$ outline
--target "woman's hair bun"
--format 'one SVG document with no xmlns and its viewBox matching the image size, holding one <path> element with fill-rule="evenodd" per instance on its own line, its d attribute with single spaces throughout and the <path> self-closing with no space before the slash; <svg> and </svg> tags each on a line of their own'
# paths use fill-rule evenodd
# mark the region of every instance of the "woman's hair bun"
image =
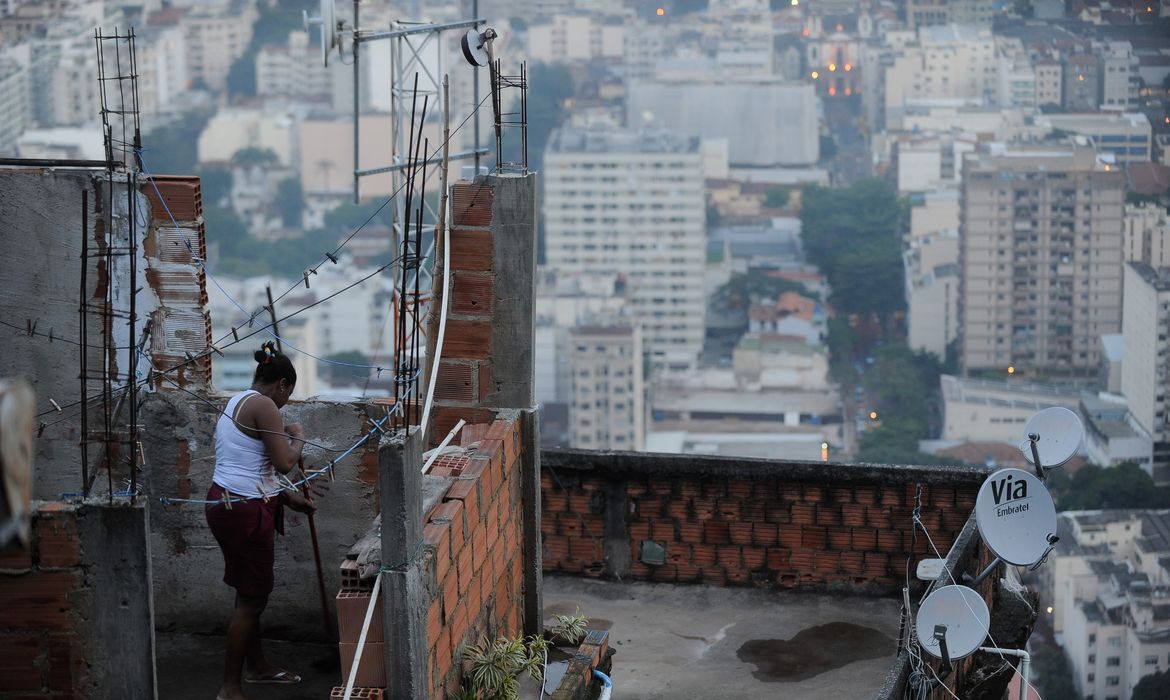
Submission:
<svg viewBox="0 0 1170 700">
<path fill-rule="evenodd" d="M 257 350 L 254 354 L 254 358 L 256 362 L 262 365 L 268 363 L 279 354 L 274 342 L 268 341 L 262 345 L 260 350 Z"/>
</svg>

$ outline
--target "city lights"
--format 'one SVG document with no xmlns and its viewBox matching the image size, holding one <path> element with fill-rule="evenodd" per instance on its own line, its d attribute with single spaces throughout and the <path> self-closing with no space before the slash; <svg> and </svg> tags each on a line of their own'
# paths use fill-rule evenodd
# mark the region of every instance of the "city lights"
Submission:
<svg viewBox="0 0 1170 700">
<path fill-rule="evenodd" d="M 829 71 L 834 73 L 837 69 L 837 65 L 834 63 L 830 63 L 828 67 Z"/>
<path fill-rule="evenodd" d="M 1009 366 L 1007 369 L 1007 373 L 1010 375 L 1015 373 L 1015 369 L 1014 366 Z"/>
<path fill-rule="evenodd" d="M 656 15 L 660 17 L 664 16 L 665 14 L 665 10 L 663 7 L 659 7 L 656 11 Z"/>
<path fill-rule="evenodd" d="M 873 420 L 877 420 L 878 415 L 876 411 L 871 411 L 869 415 L 870 419 Z"/>
<path fill-rule="evenodd" d="M 815 80 L 819 79 L 819 72 L 815 70 L 811 72 L 811 77 L 814 81 Z"/>
<path fill-rule="evenodd" d="M 846 63 L 843 68 L 846 72 L 850 72 L 853 68 L 851 63 Z"/>
</svg>

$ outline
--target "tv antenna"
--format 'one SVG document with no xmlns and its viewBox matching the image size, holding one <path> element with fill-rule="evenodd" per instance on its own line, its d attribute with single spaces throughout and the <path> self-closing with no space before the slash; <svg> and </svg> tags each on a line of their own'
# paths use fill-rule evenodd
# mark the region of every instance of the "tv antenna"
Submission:
<svg viewBox="0 0 1170 700">
<path fill-rule="evenodd" d="M 1084 431 L 1082 423 L 1075 412 L 1063 407 L 1051 407 L 1037 412 L 1027 423 L 1024 431 L 1025 439 L 1020 448 L 1027 460 L 1034 466 L 1037 476 L 1042 480 L 1046 478 L 1045 470 L 1059 467 L 1066 463 L 1079 449 Z"/>
</svg>

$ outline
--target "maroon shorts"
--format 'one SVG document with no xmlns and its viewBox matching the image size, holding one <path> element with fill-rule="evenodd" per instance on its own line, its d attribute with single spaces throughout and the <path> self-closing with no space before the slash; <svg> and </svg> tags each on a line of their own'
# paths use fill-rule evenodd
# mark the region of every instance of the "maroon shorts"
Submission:
<svg viewBox="0 0 1170 700">
<path fill-rule="evenodd" d="M 267 503 L 259 499 L 233 502 L 230 509 L 221 503 L 208 504 L 205 508 L 207 522 L 222 551 L 225 565 L 224 583 L 235 588 L 240 595 L 265 596 L 272 591 L 274 584 L 274 548 L 277 499 L 273 498 Z M 206 496 L 208 501 L 221 501 L 226 490 L 214 483 Z"/>
</svg>

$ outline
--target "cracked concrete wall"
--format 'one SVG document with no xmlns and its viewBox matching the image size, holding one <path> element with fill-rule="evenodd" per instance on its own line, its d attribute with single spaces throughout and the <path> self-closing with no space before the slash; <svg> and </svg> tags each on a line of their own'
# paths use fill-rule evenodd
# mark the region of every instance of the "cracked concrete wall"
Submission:
<svg viewBox="0 0 1170 700">
<path fill-rule="evenodd" d="M 142 477 L 143 486 L 150 495 L 151 539 L 156 600 L 156 621 L 159 629 L 203 633 L 225 632 L 234 592 L 222 582 L 223 558 L 206 522 L 202 505 L 163 505 L 157 497 L 202 499 L 207 495 L 214 469 L 214 427 L 228 396 L 213 397 L 214 407 L 185 394 L 165 392 L 150 396 L 142 405 L 145 465 Z M 341 586 L 339 566 L 347 549 L 367 531 L 377 511 L 377 439 L 372 439 L 338 464 L 327 494 L 318 499 L 319 509 L 315 519 L 332 616 L 334 608 L 332 597 Z M 288 638 L 320 638 L 323 634 L 312 546 L 306 517 L 285 509 L 286 536 L 276 538 L 276 584 L 264 619 L 265 633 Z M 309 440 L 338 451 L 346 449 L 367 433 L 366 408 L 352 404 L 317 401 L 289 403 L 282 411 L 286 423 L 301 422 Z M 338 454 L 307 445 L 304 462 L 309 469 L 320 467 Z"/>
<path fill-rule="evenodd" d="M 82 193 L 88 193 L 88 223 L 93 227 L 101 201 L 97 179 L 87 171 L 0 170 L 0 238 L 7 252 L 0 259 L 0 322 L 19 327 L 0 326 L 0 336 L 5 338 L 0 356 L 0 376 L 27 376 L 36 392 L 38 412 L 50 412 L 38 420 L 51 424 L 36 441 L 33 498 L 48 499 L 63 491 L 80 491 L 81 477 L 78 444 L 80 436 L 78 419 L 56 421 L 76 413 L 75 409 L 56 414 L 48 399 L 64 407 L 79 399 L 79 299 L 81 271 Z M 100 342 L 96 329 L 90 329 L 90 342 Z M 26 333 L 30 324 L 35 324 L 35 335 Z M 96 285 L 95 275 L 90 273 L 89 280 Z"/>
</svg>

